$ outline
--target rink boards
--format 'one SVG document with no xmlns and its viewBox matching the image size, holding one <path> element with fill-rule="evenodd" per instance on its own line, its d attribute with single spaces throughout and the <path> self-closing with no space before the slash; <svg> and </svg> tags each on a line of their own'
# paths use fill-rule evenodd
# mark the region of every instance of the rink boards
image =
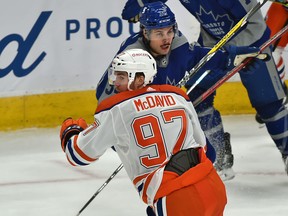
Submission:
<svg viewBox="0 0 288 216">
<path fill-rule="evenodd" d="M 38 127 L 52 127 L 59 126 L 65 118 L 70 117 L 76 118 L 83 117 L 89 122 L 93 122 L 93 115 L 96 107 L 95 90 L 89 90 L 85 91 L 47 94 L 32 95 L 20 96 L 4 98 L 0 98 L 0 113 L 2 114 L 1 121 L 0 130 L 7 130 L 23 128 Z M 251 114 L 256 112 L 251 106 L 245 89 L 240 82 L 229 82 L 226 83 L 218 89 L 216 98 L 215 105 L 223 115 Z"/>
</svg>

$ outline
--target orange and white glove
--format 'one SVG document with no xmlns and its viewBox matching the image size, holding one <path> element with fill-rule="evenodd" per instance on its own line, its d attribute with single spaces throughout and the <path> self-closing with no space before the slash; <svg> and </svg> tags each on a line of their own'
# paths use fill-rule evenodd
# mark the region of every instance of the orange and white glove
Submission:
<svg viewBox="0 0 288 216">
<path fill-rule="evenodd" d="M 65 150 L 67 143 L 72 136 L 77 135 L 82 131 L 88 127 L 88 126 L 86 122 L 83 118 L 80 118 L 76 120 L 74 120 L 70 117 L 63 121 L 60 131 L 60 137 L 62 150 L 65 152 Z"/>
</svg>

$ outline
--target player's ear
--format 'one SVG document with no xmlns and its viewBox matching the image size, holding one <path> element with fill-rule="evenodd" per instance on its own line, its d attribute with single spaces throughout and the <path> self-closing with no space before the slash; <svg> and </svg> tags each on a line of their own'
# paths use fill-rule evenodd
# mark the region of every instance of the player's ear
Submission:
<svg viewBox="0 0 288 216">
<path fill-rule="evenodd" d="M 138 75 L 140 76 L 136 76 L 134 81 L 135 85 L 135 86 L 137 89 L 142 86 L 143 86 L 145 78 L 144 75 Z"/>
<path fill-rule="evenodd" d="M 148 40 L 149 38 L 148 37 L 148 33 L 147 29 L 144 28 L 143 30 L 143 34 L 144 38 Z"/>
</svg>

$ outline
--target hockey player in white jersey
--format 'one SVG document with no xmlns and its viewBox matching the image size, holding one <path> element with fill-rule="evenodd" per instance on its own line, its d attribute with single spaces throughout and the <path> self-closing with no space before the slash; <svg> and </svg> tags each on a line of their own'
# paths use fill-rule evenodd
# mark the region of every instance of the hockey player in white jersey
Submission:
<svg viewBox="0 0 288 216">
<path fill-rule="evenodd" d="M 265 124 L 268 132 L 282 156 L 285 166 L 285 170 L 288 175 L 288 129 L 287 125 L 288 119 L 288 111 L 283 104 L 285 96 L 275 63 L 272 58 L 268 61 L 264 62 L 259 61 L 259 66 L 249 73 L 242 71 L 239 74 L 242 82 L 247 91 L 252 106 Z M 200 26 L 200 33 L 198 41 L 202 46 L 213 46 L 226 35 L 247 12 L 257 4 L 257 0 L 178 0 L 199 22 Z M 219 147 L 216 151 L 220 151 L 219 156 L 223 155 L 222 159 L 216 165 L 228 179 L 234 176 L 232 168 L 233 162 L 233 157 L 229 143 L 228 134 L 224 133 L 221 116 L 214 106 L 214 99 L 215 95 L 211 94 L 207 99 L 198 106 L 196 108 L 203 129 L 210 142 Z M 233 37 L 227 44 L 241 46 L 260 46 L 269 39 L 270 31 L 264 20 L 260 10 L 258 10 L 241 29 Z M 122 18 L 134 22 L 139 21 L 139 12 L 145 4 L 157 1 L 166 2 L 168 0 L 127 0 L 124 8 L 122 12 Z M 191 92 L 190 97 L 192 101 L 194 100 L 211 86 L 204 82 L 197 86 L 200 87 Z M 287 1 L 283 0 L 276 1 L 287 5 Z M 271 54 L 270 48 L 266 48 L 265 52 Z M 225 146 L 225 154 L 223 154 L 222 146 Z"/>
<path fill-rule="evenodd" d="M 141 49 L 131 49 L 118 54 L 113 60 L 109 77 L 109 81 L 114 84 L 119 93 L 104 100 L 97 107 L 94 123 L 88 126 L 84 119 L 75 120 L 68 118 L 63 122 L 60 133 L 61 145 L 70 163 L 75 166 L 82 166 L 87 165 L 95 161 L 104 154 L 106 150 L 114 146 L 130 179 L 133 183 L 142 200 L 153 209 L 156 215 L 162 215 L 173 216 L 177 215 L 188 216 L 213 215 L 218 216 L 222 215 L 227 201 L 225 187 L 213 166 L 212 162 L 205 155 L 205 136 L 202 130 L 195 110 L 187 95 L 179 88 L 169 85 L 151 85 L 157 70 L 155 59 L 147 52 Z"/>
<path fill-rule="evenodd" d="M 145 5 L 141 12 L 140 27 L 140 31 L 127 38 L 121 45 L 117 54 L 127 49 L 136 48 L 140 48 L 146 50 L 156 59 L 158 75 L 153 79 L 153 84 L 167 84 L 176 85 L 185 75 L 189 71 L 212 49 L 208 47 L 202 47 L 196 44 L 189 44 L 188 41 L 178 28 L 175 16 L 168 6 L 161 2 L 157 2 Z M 239 47 L 231 46 L 224 50 L 219 50 L 197 73 L 189 82 L 194 85 L 196 79 L 206 70 L 218 69 L 223 71 L 219 73 L 211 73 L 202 80 L 200 84 L 205 85 L 214 81 L 216 77 L 223 76 L 227 71 L 232 69 L 235 65 L 235 60 L 240 56 L 245 57 L 258 55 L 259 49 L 254 47 Z M 224 132 L 222 127 L 215 127 L 218 129 L 212 133 L 210 130 L 206 131 L 207 125 L 205 121 L 201 121 L 202 116 L 198 116 L 200 120 L 201 126 L 208 139 L 207 146 L 208 146 L 207 155 L 215 164 L 219 164 L 220 156 L 224 149 L 224 142 L 218 140 L 218 134 Z M 106 70 L 97 86 L 96 93 L 96 99 L 100 102 L 116 93 L 114 86 L 108 84 L 108 70 Z M 216 124 L 215 119 L 210 118 L 211 122 Z M 196 110 L 202 107 L 201 102 Z M 206 106 L 206 100 L 202 103 Z M 214 147 L 216 151 L 216 162 Z M 198 86 L 194 88 L 197 90 Z"/>
</svg>

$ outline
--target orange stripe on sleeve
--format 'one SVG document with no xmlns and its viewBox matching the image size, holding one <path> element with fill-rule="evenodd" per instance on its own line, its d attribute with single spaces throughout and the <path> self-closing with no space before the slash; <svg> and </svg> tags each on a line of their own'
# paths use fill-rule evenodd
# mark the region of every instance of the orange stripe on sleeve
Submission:
<svg viewBox="0 0 288 216">
<path fill-rule="evenodd" d="M 67 154 L 66 157 L 68 161 L 72 166 L 76 166 L 69 158 Z"/>
<path fill-rule="evenodd" d="M 135 178 L 133 181 L 133 184 L 136 185 L 137 185 L 138 182 L 145 178 L 146 178 L 147 175 L 149 175 L 149 172 L 148 174 L 144 174 Z"/>
<path fill-rule="evenodd" d="M 153 176 L 155 175 L 153 174 L 157 171 L 156 170 L 152 172 L 146 179 L 143 190 L 142 199 L 146 204 L 148 203 L 147 192 L 146 194 L 148 186 L 149 185 L 151 181 Z"/>
<path fill-rule="evenodd" d="M 98 159 L 99 158 L 92 158 L 87 155 L 78 147 L 77 142 L 78 135 L 77 134 L 74 138 L 74 142 L 73 146 L 75 150 L 81 157 L 87 161 L 92 162 Z"/>
</svg>

